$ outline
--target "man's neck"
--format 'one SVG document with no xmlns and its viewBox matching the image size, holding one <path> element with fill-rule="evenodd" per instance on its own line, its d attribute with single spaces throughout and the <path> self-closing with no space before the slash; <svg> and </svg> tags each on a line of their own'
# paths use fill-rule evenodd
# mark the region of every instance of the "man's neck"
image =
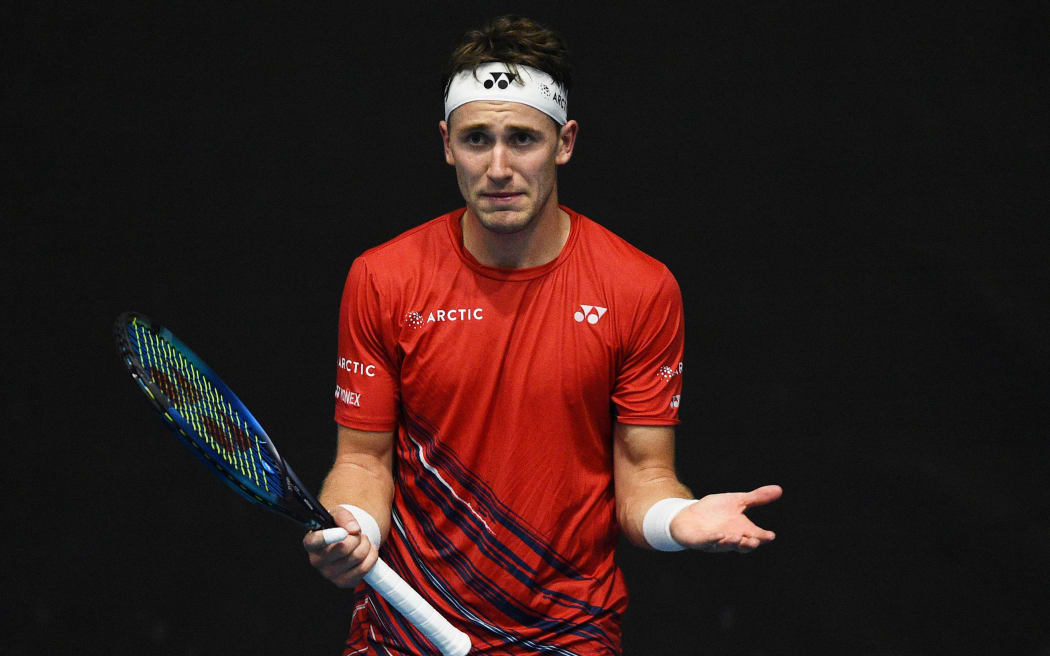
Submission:
<svg viewBox="0 0 1050 656">
<path fill-rule="evenodd" d="M 510 269 L 521 269 L 540 266 L 553 260 L 559 255 L 567 240 L 571 229 L 570 216 L 558 206 L 556 198 L 553 193 L 538 216 L 523 230 L 508 234 L 497 233 L 484 228 L 468 206 L 461 220 L 464 248 L 480 263 L 487 266 Z"/>
</svg>

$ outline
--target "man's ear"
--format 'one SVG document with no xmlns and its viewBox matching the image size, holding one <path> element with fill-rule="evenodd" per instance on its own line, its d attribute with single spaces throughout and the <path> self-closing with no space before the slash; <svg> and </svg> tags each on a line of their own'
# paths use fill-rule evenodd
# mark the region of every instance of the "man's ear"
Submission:
<svg viewBox="0 0 1050 656">
<path fill-rule="evenodd" d="M 556 164 L 561 165 L 568 163 L 573 153 L 579 129 L 578 123 L 574 120 L 568 120 L 565 125 L 560 128 L 558 136 L 558 151 L 556 157 Z"/>
<path fill-rule="evenodd" d="M 455 166 L 455 161 L 450 145 L 450 137 L 448 123 L 443 120 L 439 122 L 439 129 L 442 137 L 443 147 L 446 162 L 450 165 Z"/>
</svg>

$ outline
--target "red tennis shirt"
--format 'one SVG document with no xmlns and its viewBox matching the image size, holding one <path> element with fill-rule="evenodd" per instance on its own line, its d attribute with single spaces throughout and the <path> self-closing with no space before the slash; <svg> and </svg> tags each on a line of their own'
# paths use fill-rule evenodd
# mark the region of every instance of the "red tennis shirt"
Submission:
<svg viewBox="0 0 1050 656">
<path fill-rule="evenodd" d="M 510 270 L 483 266 L 463 248 L 460 222 L 464 208 L 439 217 L 357 257 L 349 273 L 340 308 L 335 419 L 341 425 L 362 430 L 395 431 L 395 491 L 390 538 L 382 545 L 381 556 L 472 640 L 478 654 L 617 654 L 620 650 L 620 617 L 627 604 L 626 588 L 613 556 L 618 537 L 612 472 L 612 423 L 667 426 L 677 424 L 683 353 L 683 316 L 679 286 L 665 266 L 587 218 L 563 207 L 571 219 L 571 231 L 559 257 L 540 267 Z M 379 597 L 363 586 L 357 593 L 346 654 L 430 654 L 430 644 Z"/>
</svg>

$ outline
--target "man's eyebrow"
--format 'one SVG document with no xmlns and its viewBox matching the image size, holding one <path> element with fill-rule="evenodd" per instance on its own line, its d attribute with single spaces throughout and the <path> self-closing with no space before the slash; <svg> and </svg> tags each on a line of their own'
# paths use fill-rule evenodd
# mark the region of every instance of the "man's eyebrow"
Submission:
<svg viewBox="0 0 1050 656">
<path fill-rule="evenodd" d="M 458 126 L 456 129 L 457 132 L 474 131 L 488 131 L 490 127 L 486 124 L 480 123 L 467 124 L 469 125 Z"/>
<path fill-rule="evenodd" d="M 542 130 L 534 126 L 526 125 L 508 125 L 504 127 L 506 127 L 508 131 L 521 132 L 529 132 L 538 133 L 542 131 Z"/>
<path fill-rule="evenodd" d="M 457 132 L 471 132 L 476 131 L 489 132 L 493 131 L 492 125 L 478 122 L 458 127 L 454 130 Z M 504 126 L 504 129 L 511 132 L 527 132 L 538 133 L 542 131 L 534 126 L 509 124 Z"/>
</svg>

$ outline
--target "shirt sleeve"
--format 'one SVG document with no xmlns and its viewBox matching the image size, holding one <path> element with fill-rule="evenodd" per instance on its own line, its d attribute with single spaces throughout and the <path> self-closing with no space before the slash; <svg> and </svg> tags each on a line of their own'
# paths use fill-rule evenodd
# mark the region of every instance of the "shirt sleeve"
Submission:
<svg viewBox="0 0 1050 656">
<path fill-rule="evenodd" d="M 399 398 L 399 377 L 394 338 L 390 322 L 382 310 L 382 299 L 375 279 L 363 258 L 357 258 L 350 269 L 343 292 L 339 315 L 337 364 L 335 396 L 335 421 L 341 425 L 361 430 L 388 431 L 396 427 Z"/>
<path fill-rule="evenodd" d="M 684 320 L 681 294 L 678 284 L 670 272 L 664 269 L 664 273 L 648 300 L 643 300 L 627 338 L 626 348 L 618 370 L 612 396 L 618 422 L 626 424 L 671 426 L 679 424 L 678 411 L 681 398 L 684 344 Z"/>
</svg>

